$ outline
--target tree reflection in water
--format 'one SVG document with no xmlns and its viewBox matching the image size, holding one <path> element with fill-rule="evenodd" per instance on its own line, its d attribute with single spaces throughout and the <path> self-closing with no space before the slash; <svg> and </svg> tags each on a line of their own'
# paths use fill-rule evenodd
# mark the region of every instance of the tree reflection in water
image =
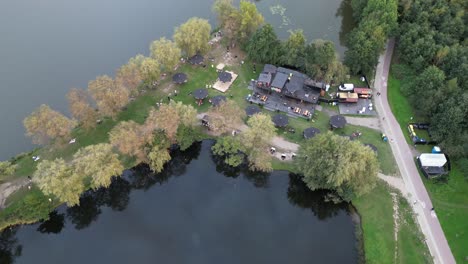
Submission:
<svg viewBox="0 0 468 264">
<path fill-rule="evenodd" d="M 55 210 L 49 214 L 49 218 L 48 220 L 41 223 L 37 229 L 37 231 L 41 232 L 42 233 L 48 233 L 48 234 L 52 233 L 56 234 L 60 233 L 64 226 L 65 226 L 64 219 L 65 221 L 65 216 L 63 213 L 59 213 Z"/>
<path fill-rule="evenodd" d="M 0 235 L 0 263 L 5 264 L 10 264 L 14 262 L 17 257 L 21 256 L 22 250 L 22 246 L 18 244 L 18 239 L 16 238 L 16 234 L 20 226 L 11 227 L 4 230 Z"/>
<path fill-rule="evenodd" d="M 300 175 L 290 174 L 289 177 L 289 184 L 287 193 L 288 199 L 291 203 L 296 205 L 302 208 L 310 209 L 320 220 L 324 220 L 331 217 L 335 216 L 342 210 L 348 210 L 349 208 L 347 203 L 343 202 L 335 204 L 334 202 L 328 202 L 325 198 L 330 191 L 325 190 L 321 190 L 311 191 L 302 180 Z"/>
</svg>

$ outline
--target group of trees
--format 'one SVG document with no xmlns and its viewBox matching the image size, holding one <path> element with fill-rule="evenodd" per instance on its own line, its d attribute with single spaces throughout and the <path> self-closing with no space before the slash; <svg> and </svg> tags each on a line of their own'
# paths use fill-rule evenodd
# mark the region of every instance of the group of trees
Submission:
<svg viewBox="0 0 468 264">
<path fill-rule="evenodd" d="M 418 115 L 429 121 L 431 125 L 430 131 L 432 138 L 437 141 L 453 158 L 468 157 L 468 46 L 466 40 L 466 3 L 461 1 L 425 0 L 415 0 L 413 1 L 402 1 L 400 5 L 400 26 L 398 50 L 402 65 L 395 67 L 395 72 L 402 81 L 401 89 L 413 105 Z"/>
<path fill-rule="evenodd" d="M 342 200 L 349 201 L 368 192 L 374 188 L 377 180 L 377 175 L 379 168 L 378 161 L 374 152 L 369 148 L 363 145 L 358 141 L 351 141 L 347 138 L 334 134 L 331 132 L 327 132 L 314 137 L 301 146 L 295 161 L 296 168 L 304 176 L 303 180 L 311 190 L 324 189 L 334 190 Z"/>
<path fill-rule="evenodd" d="M 349 34 L 347 42 L 348 49 L 345 53 L 345 63 L 350 69 L 352 73 L 356 74 L 361 73 L 368 74 L 372 73 L 378 61 L 378 57 L 383 50 L 388 36 L 396 33 L 398 13 L 398 0 L 388 0 L 384 1 L 378 0 L 352 0 L 351 3 L 353 11 L 353 15 L 357 25 Z"/>
<path fill-rule="evenodd" d="M 9 161 L 0 161 L 0 180 L 7 176 L 13 175 L 16 170 L 17 166 L 16 164 L 13 164 Z"/>
<path fill-rule="evenodd" d="M 117 148 L 120 153 L 135 158 L 137 162 L 147 163 L 153 171 L 158 172 L 162 171 L 164 164 L 170 160 L 169 148 L 172 143 L 176 143 L 183 142 L 180 145 L 181 149 L 187 149 L 196 139 L 197 134 L 195 130 L 196 120 L 197 122 L 196 111 L 192 106 L 186 105 L 179 102 L 172 101 L 168 104 L 159 105 L 159 109 L 153 108 L 149 111 L 149 115 L 143 124 L 139 124 L 133 121 L 123 121 L 116 126 L 109 132 L 110 144 Z"/>
<path fill-rule="evenodd" d="M 220 137 L 212 148 L 214 154 L 224 157 L 224 162 L 229 165 L 235 167 L 241 165 L 247 158 L 250 170 L 267 172 L 272 170 L 271 157 L 268 149 L 272 139 L 276 134 L 276 129 L 269 115 L 261 114 L 262 113 L 251 116 L 247 122 L 249 128 L 238 136 L 231 136 L 231 135 Z"/>
<path fill-rule="evenodd" d="M 124 169 L 116 153 L 113 153 L 111 144 L 98 144 L 85 147 L 79 150 L 73 156 L 72 160 L 68 162 L 61 158 L 53 160 L 45 160 L 39 163 L 36 170 L 33 175 L 33 181 L 41 190 L 46 195 L 53 196 L 61 202 L 66 202 L 68 206 L 79 204 L 79 197 L 84 190 L 89 187 L 96 189 L 110 186 L 112 176 L 120 176 Z"/>
<path fill-rule="evenodd" d="M 284 41 L 279 40 L 273 28 L 270 24 L 266 24 L 255 32 L 248 42 L 246 48 L 247 53 L 252 60 L 262 63 L 269 63 L 290 66 L 301 70 L 314 78 L 328 83 L 333 82 L 337 83 L 345 80 L 348 70 L 339 60 L 333 42 L 318 39 L 308 44 L 306 39 L 302 30 L 292 31 L 288 39 Z"/>
</svg>

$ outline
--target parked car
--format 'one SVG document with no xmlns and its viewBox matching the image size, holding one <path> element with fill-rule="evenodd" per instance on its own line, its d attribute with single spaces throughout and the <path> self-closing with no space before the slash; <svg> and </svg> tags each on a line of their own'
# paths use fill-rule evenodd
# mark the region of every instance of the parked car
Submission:
<svg viewBox="0 0 468 264">
<path fill-rule="evenodd" d="M 340 91 L 353 91 L 354 87 L 354 84 L 348 83 L 344 83 L 346 84 L 342 84 L 338 87 Z"/>
</svg>

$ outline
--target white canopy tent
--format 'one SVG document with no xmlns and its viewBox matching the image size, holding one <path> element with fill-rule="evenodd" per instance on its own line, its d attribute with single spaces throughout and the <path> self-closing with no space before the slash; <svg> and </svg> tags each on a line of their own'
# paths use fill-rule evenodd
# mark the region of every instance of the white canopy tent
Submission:
<svg viewBox="0 0 468 264">
<path fill-rule="evenodd" d="M 419 156 L 419 161 L 420 159 L 421 166 L 426 167 L 442 167 L 446 164 L 447 160 L 444 154 L 440 154 L 424 153 Z"/>
</svg>

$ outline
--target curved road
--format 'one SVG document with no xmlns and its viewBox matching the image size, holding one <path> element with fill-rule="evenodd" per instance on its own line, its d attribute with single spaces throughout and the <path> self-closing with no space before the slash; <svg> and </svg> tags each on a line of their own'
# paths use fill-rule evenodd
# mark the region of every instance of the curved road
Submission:
<svg viewBox="0 0 468 264">
<path fill-rule="evenodd" d="M 387 98 L 387 81 L 394 45 L 394 39 L 388 41 L 385 53 L 380 56 L 378 65 L 376 71 L 376 75 L 374 83 L 375 88 L 382 95 L 374 97 L 377 110 L 382 118 L 382 130 L 388 136 L 392 151 L 394 155 L 404 182 L 412 200 L 416 200 L 418 202 L 412 206 L 417 215 L 417 219 L 426 238 L 426 242 L 434 259 L 435 263 L 456 263 L 440 224 L 435 214 L 431 214 L 432 203 L 423 183 L 415 164 L 413 155 L 400 127 L 390 108 Z"/>
</svg>

